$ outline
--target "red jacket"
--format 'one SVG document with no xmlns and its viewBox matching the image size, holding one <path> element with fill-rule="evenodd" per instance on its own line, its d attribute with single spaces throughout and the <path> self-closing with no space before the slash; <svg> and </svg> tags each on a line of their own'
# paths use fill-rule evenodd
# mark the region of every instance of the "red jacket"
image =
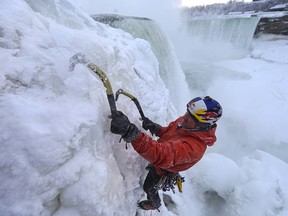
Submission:
<svg viewBox="0 0 288 216">
<path fill-rule="evenodd" d="M 132 145 L 137 152 L 148 161 L 155 166 L 158 174 L 160 175 L 165 174 L 160 170 L 163 169 L 175 173 L 186 170 L 196 164 L 203 156 L 207 148 L 207 145 L 210 146 L 214 144 L 216 140 L 215 132 L 217 125 L 208 131 L 190 131 L 183 128 L 179 128 L 178 125 L 183 119 L 183 117 L 179 117 L 176 121 L 172 122 L 166 127 L 162 127 L 160 131 L 157 135 L 160 138 L 156 141 L 149 136 L 142 132 L 132 143 Z"/>
</svg>

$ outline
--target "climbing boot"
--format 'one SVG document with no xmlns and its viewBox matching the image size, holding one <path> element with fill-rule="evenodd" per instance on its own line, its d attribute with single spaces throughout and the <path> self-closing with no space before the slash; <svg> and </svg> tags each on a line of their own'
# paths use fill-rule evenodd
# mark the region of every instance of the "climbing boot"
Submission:
<svg viewBox="0 0 288 216">
<path fill-rule="evenodd" d="M 144 210 L 158 210 L 160 213 L 160 210 L 158 208 L 162 205 L 159 203 L 160 204 L 153 203 L 147 200 L 144 200 L 138 203 L 138 207 L 139 207 Z"/>
</svg>

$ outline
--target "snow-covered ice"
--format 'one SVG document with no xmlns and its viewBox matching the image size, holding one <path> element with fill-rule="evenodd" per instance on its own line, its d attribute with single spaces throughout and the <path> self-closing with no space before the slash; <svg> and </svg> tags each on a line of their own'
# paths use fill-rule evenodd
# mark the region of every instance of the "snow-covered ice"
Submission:
<svg viewBox="0 0 288 216">
<path fill-rule="evenodd" d="M 162 80 L 158 70 L 159 63 L 147 41 L 137 38 L 125 32 L 94 21 L 86 12 L 67 0 L 2 0 L 0 6 L 0 120 L 0 216 L 47 216 L 144 215 L 151 214 L 137 209 L 137 201 L 144 198 L 142 184 L 147 173 L 145 169 L 146 161 L 139 156 L 129 144 L 126 150 L 124 142 L 119 143 L 119 137 L 110 133 L 109 108 L 104 86 L 84 65 L 77 65 L 73 71 L 69 71 L 69 58 L 80 51 L 107 72 L 114 90 L 122 88 L 134 94 L 139 100 L 146 115 L 163 126 L 178 116 L 180 111 L 168 92 L 176 86 L 170 86 Z M 243 216 L 288 216 L 288 169 L 286 121 L 288 94 L 287 80 L 288 62 L 288 37 L 265 36 L 252 41 L 251 49 L 241 58 L 216 61 L 198 61 L 204 68 L 204 73 L 195 73 L 192 77 L 200 83 L 208 76 L 210 85 L 191 86 L 191 95 L 186 96 L 187 100 L 200 94 L 209 95 L 218 100 L 223 106 L 223 117 L 219 122 L 217 143 L 208 150 L 202 161 L 183 174 L 186 180 L 183 186 L 183 193 L 161 192 L 161 196 L 164 201 L 160 213 L 155 211 L 152 215 Z M 127 114 L 130 120 L 140 128 L 139 114 L 134 104 L 127 98 L 121 96 L 117 102 L 117 108 Z"/>
</svg>

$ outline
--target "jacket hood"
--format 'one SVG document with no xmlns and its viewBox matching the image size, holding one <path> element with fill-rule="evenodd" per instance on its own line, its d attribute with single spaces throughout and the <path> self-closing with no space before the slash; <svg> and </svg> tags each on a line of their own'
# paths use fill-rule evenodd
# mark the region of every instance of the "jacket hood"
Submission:
<svg viewBox="0 0 288 216">
<path fill-rule="evenodd" d="M 212 146 L 216 141 L 217 139 L 215 134 L 217 126 L 217 124 L 215 124 L 211 130 L 207 131 L 193 131 L 187 130 L 184 128 L 181 129 L 184 130 L 187 135 L 189 134 L 189 135 L 199 139 L 208 146 Z M 181 122 L 183 118 L 180 117 L 177 122 L 179 123 Z"/>
<path fill-rule="evenodd" d="M 216 141 L 217 139 L 215 135 L 217 124 L 216 126 L 212 128 L 212 129 L 208 131 L 200 132 L 194 131 L 192 136 L 196 137 L 198 138 L 208 146 L 212 146 Z"/>
</svg>

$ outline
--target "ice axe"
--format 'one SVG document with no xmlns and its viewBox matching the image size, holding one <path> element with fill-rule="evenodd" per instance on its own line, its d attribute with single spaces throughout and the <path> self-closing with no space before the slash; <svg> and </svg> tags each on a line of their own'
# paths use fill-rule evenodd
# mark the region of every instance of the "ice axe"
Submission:
<svg viewBox="0 0 288 216">
<path fill-rule="evenodd" d="M 95 64 L 91 62 L 86 58 L 84 54 L 80 53 L 77 53 L 71 57 L 69 63 L 70 63 L 69 68 L 72 72 L 77 64 L 82 64 L 86 66 L 93 72 L 97 75 L 97 76 L 102 82 L 105 88 L 106 88 L 106 92 L 111 113 L 111 118 L 118 115 L 116 105 L 112 88 L 111 84 L 106 74 Z"/>
<path fill-rule="evenodd" d="M 145 116 L 139 102 L 136 97 L 131 94 L 127 92 L 122 89 L 118 89 L 116 92 L 115 100 L 117 101 L 119 97 L 120 94 L 122 94 L 130 98 L 135 104 L 139 112 L 141 117 L 141 118 L 139 119 L 143 121 L 145 118 Z"/>
</svg>

